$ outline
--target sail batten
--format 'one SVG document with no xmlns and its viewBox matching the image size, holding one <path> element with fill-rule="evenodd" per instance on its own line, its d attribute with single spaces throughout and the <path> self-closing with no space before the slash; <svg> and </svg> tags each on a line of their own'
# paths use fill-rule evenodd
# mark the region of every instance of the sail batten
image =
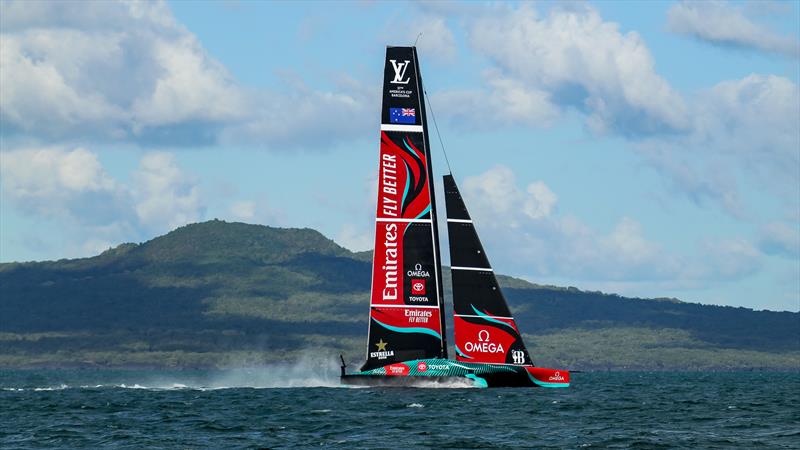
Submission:
<svg viewBox="0 0 800 450">
<path fill-rule="evenodd" d="M 414 47 L 388 47 L 386 53 L 381 121 L 375 244 L 374 248 L 367 358 L 362 371 L 406 360 L 446 356 L 441 277 L 432 172 L 424 105 L 416 53 Z"/>
</svg>

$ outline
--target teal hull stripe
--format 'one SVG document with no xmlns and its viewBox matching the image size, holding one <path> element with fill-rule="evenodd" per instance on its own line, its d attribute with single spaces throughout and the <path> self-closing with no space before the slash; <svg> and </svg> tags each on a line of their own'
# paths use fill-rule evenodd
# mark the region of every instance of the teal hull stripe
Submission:
<svg viewBox="0 0 800 450">
<path fill-rule="evenodd" d="M 441 340 L 441 335 L 435 331 L 425 328 L 416 327 L 412 328 L 402 328 L 389 325 L 383 323 L 374 318 L 372 318 L 375 322 L 387 329 L 397 332 L 404 333 L 421 333 L 430 335 L 435 337 Z"/>
<path fill-rule="evenodd" d="M 474 305 L 470 305 L 475 313 L 483 319 L 487 321 L 503 325 L 512 329 L 516 334 L 516 330 L 514 330 L 514 327 L 509 324 L 493 318 L 476 309 Z"/>
</svg>

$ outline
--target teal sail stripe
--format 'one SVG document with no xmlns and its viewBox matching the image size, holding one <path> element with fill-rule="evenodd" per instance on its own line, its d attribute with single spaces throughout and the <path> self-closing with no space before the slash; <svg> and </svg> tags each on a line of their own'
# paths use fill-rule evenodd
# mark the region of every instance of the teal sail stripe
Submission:
<svg viewBox="0 0 800 450">
<path fill-rule="evenodd" d="M 429 212 L 430 210 L 430 205 L 429 203 L 428 207 L 419 214 L 416 218 L 417 219 L 421 218 L 423 216 Z"/>
<path fill-rule="evenodd" d="M 401 202 L 401 206 L 406 204 L 405 203 L 405 199 L 406 200 L 410 185 L 410 169 L 408 165 L 404 160 L 403 162 L 406 169 L 406 183 L 404 191 Z"/>
<path fill-rule="evenodd" d="M 455 349 L 457 354 L 462 357 L 470 359 L 472 359 L 474 358 L 468 355 L 467 355 L 462 351 L 460 349 L 457 345 L 455 345 Z"/>
<path fill-rule="evenodd" d="M 421 333 L 430 335 L 435 337 L 440 340 L 442 339 L 440 334 L 432 330 L 425 328 L 418 327 L 406 328 L 397 327 L 385 324 L 379 321 L 373 317 L 372 320 L 385 328 L 395 332 L 406 333 Z"/>
<path fill-rule="evenodd" d="M 416 153 L 408 144 L 405 139 L 403 139 L 403 143 L 406 148 L 411 154 L 415 159 L 420 160 Z"/>
<path fill-rule="evenodd" d="M 475 313 L 483 319 L 487 321 L 503 325 L 512 329 L 516 333 L 517 333 L 513 326 L 507 323 L 493 318 L 478 310 L 474 305 L 470 305 Z"/>
</svg>

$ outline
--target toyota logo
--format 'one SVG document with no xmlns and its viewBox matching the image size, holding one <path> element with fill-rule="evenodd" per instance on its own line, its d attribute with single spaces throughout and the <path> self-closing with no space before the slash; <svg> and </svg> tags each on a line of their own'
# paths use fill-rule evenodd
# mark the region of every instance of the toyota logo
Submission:
<svg viewBox="0 0 800 450">
<path fill-rule="evenodd" d="M 418 283 L 420 282 L 413 284 L 413 289 L 417 291 L 420 291 L 424 289 L 424 287 L 423 283 Z"/>
</svg>

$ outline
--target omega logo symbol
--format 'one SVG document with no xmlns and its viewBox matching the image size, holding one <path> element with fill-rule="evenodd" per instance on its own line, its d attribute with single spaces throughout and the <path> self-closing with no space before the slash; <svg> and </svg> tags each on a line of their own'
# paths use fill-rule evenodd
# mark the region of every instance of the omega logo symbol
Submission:
<svg viewBox="0 0 800 450">
<path fill-rule="evenodd" d="M 478 330 L 477 338 L 478 342 L 476 343 L 467 341 L 465 344 L 465 350 L 469 352 L 490 353 L 497 353 L 504 354 L 505 350 L 502 343 L 497 344 L 490 341 L 490 335 L 489 331 L 485 329 Z"/>
<path fill-rule="evenodd" d="M 553 376 L 551 376 L 547 379 L 550 381 L 564 381 L 564 377 L 561 376 L 559 371 L 556 371 Z"/>
</svg>

